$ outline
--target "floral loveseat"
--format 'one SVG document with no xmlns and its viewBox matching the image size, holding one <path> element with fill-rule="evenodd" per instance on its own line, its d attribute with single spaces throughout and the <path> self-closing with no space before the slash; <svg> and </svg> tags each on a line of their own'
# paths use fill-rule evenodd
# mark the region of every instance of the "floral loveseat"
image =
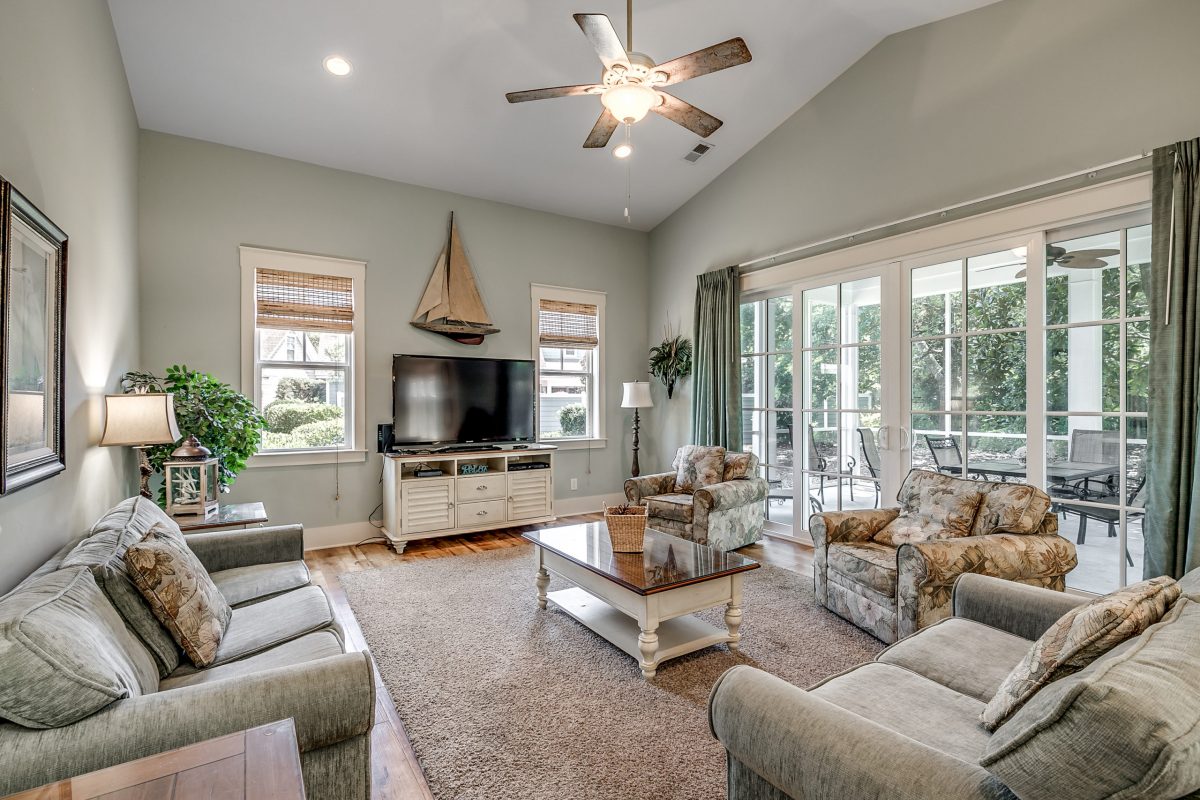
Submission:
<svg viewBox="0 0 1200 800">
<path fill-rule="evenodd" d="M 766 480 L 757 476 L 759 461 L 752 453 L 726 452 L 725 448 L 688 445 L 679 450 L 673 463 L 677 471 L 631 478 L 625 481 L 624 489 L 628 502 L 648 505 L 648 527 L 725 551 L 736 549 L 757 541 L 763 529 L 768 485 Z"/>
<path fill-rule="evenodd" d="M 814 589 L 820 603 L 885 642 L 891 643 L 949 616 L 951 593 L 956 578 L 963 573 L 978 573 L 1058 591 L 1065 589 L 1065 575 L 1078 564 L 1074 544 L 1057 535 L 1057 517 L 1050 512 L 1051 498 L 1035 486 L 968 480 L 925 470 L 911 470 L 898 492 L 899 508 L 871 509 L 813 514 L 808 525 L 814 541 Z"/>
</svg>

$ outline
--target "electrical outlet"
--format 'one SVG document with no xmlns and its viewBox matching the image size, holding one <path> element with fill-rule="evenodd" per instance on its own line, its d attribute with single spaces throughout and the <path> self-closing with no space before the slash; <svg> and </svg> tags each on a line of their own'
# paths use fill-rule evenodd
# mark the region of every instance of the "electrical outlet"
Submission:
<svg viewBox="0 0 1200 800">
<path fill-rule="evenodd" d="M 578 478 L 571 478 L 570 483 L 570 489 L 573 491 L 578 490 Z"/>
</svg>

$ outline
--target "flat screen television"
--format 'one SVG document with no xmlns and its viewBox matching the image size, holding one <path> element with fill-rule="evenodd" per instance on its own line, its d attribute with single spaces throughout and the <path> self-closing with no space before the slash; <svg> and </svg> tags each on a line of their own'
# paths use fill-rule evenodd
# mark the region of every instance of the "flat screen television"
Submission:
<svg viewBox="0 0 1200 800">
<path fill-rule="evenodd" d="M 536 381 L 534 361 L 410 355 L 393 355 L 393 444 L 400 448 L 416 446 L 434 447 L 458 445 L 534 442 L 536 437 L 534 421 Z"/>
</svg>

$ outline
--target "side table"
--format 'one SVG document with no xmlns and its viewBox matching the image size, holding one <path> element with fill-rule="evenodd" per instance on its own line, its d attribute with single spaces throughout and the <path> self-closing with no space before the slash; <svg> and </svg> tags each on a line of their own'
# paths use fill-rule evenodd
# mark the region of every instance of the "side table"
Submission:
<svg viewBox="0 0 1200 800">
<path fill-rule="evenodd" d="M 218 797 L 233 800 L 304 800 L 305 794 L 293 721 L 288 719 L 117 765 L 12 795 L 7 800 L 90 800 L 103 797 L 108 800 L 197 800 Z"/>
<path fill-rule="evenodd" d="M 263 502 L 255 502 L 220 504 L 216 512 L 204 517 L 198 516 L 179 516 L 174 518 L 184 534 L 227 528 L 247 528 L 251 526 L 261 526 L 268 521 L 267 513 Z"/>
</svg>

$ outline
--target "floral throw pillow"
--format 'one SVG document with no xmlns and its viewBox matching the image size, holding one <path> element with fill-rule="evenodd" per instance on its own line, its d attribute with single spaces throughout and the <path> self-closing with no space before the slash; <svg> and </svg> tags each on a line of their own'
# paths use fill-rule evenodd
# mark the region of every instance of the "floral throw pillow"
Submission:
<svg viewBox="0 0 1200 800">
<path fill-rule="evenodd" d="M 936 483 L 922 486 L 915 500 L 915 509 L 908 508 L 874 535 L 873 540 L 879 543 L 895 547 L 908 543 L 969 536 L 973 522 L 984 496 L 968 482 L 956 481 L 948 484 Z"/>
<path fill-rule="evenodd" d="M 215 659 L 218 648 L 232 614 L 232 610 L 202 565 L 187 545 L 182 536 L 161 525 L 155 525 L 140 542 L 129 546 L 124 556 L 129 575 L 149 605 L 153 613 L 197 667 L 209 666 Z"/>
<path fill-rule="evenodd" d="M 723 482 L 749 478 L 753 477 L 758 464 L 758 459 L 755 454 L 744 452 L 727 452 L 724 459 Z"/>
<path fill-rule="evenodd" d="M 725 447 L 688 445 L 680 449 L 675 461 L 677 471 L 673 492 L 693 493 L 698 489 L 722 482 L 726 452 Z"/>
<path fill-rule="evenodd" d="M 1162 618 L 1181 594 L 1181 589 L 1174 579 L 1164 576 L 1140 582 L 1070 610 L 1052 625 L 1033 645 L 1025 657 L 1006 678 L 979 717 L 985 728 L 993 732 L 1015 713 L 1043 686 L 1081 670 L 1124 641 L 1139 635 Z"/>
</svg>

